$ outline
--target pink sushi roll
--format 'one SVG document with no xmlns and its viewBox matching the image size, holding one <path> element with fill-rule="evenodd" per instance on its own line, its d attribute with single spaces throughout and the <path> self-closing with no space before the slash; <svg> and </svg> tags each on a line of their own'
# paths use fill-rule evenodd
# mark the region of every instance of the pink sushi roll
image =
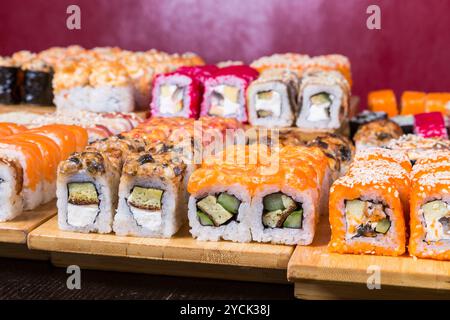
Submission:
<svg viewBox="0 0 450 320">
<path fill-rule="evenodd" d="M 255 80 L 259 75 L 258 71 L 248 66 L 242 65 L 220 68 L 216 73 L 205 81 L 205 91 L 203 96 L 203 100 L 201 108 L 201 116 L 218 116 L 222 117 L 235 118 L 241 122 L 246 123 L 248 119 L 246 107 L 246 91 L 251 82 Z"/>
<path fill-rule="evenodd" d="M 414 133 L 425 138 L 442 138 L 447 139 L 448 135 L 443 115 L 439 112 L 431 112 L 429 113 L 424 113 L 418 114 L 414 116 Z"/>
<path fill-rule="evenodd" d="M 204 89 L 204 83 L 207 78 L 211 77 L 214 72 L 218 69 L 216 66 L 198 66 L 196 67 L 182 67 L 171 73 L 160 74 L 156 76 L 153 85 L 151 108 L 151 115 L 155 117 L 173 117 L 198 118 L 202 96 Z"/>
</svg>

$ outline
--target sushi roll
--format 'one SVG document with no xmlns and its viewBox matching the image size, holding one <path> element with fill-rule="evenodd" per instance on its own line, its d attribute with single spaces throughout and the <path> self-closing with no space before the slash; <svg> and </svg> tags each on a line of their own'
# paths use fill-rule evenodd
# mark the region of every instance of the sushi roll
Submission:
<svg viewBox="0 0 450 320">
<path fill-rule="evenodd" d="M 387 145 L 392 139 L 397 139 L 403 135 L 403 132 L 400 126 L 394 122 L 390 120 L 376 120 L 361 126 L 356 133 L 353 139 L 357 150 L 366 148 L 377 147 L 382 147 Z"/>
<path fill-rule="evenodd" d="M 338 71 L 326 71 L 315 69 L 304 72 L 299 91 L 300 111 L 296 123 L 297 127 L 307 130 L 332 130 L 340 128 L 348 115 L 350 92 L 350 87 L 346 79 Z"/>
<path fill-rule="evenodd" d="M 350 119 L 350 136 L 352 139 L 360 126 L 373 121 L 379 120 L 383 120 L 387 119 L 387 113 L 383 112 L 373 112 L 368 110 L 364 110 L 364 111 L 360 113 L 354 117 Z"/>
<path fill-rule="evenodd" d="M 134 98 L 136 105 L 137 110 L 147 110 L 151 100 L 152 82 L 154 75 L 154 69 L 148 61 L 144 52 L 130 52 L 126 54 L 123 54 L 120 58 L 120 62 L 125 68 L 131 80 L 133 86 Z"/>
<path fill-rule="evenodd" d="M 450 93 L 428 93 L 425 98 L 425 112 L 441 112 L 443 116 L 447 115 L 450 108 Z"/>
<path fill-rule="evenodd" d="M 188 189 L 190 195 L 188 207 L 188 213 L 190 232 L 194 238 L 204 241 L 230 240 L 234 242 L 250 242 L 252 238 L 251 236 L 249 222 L 249 213 L 251 201 L 251 184 L 248 178 L 237 168 L 228 168 L 228 170 L 218 170 L 218 168 L 201 168 L 194 171 L 189 180 Z"/>
<path fill-rule="evenodd" d="M 84 108 L 89 108 L 90 102 L 90 96 L 89 77 L 91 69 L 89 62 L 70 59 L 59 63 L 56 67 L 53 80 L 54 96 L 54 102 L 58 109 L 59 110 L 66 110 L 70 111 L 77 110 L 81 110 Z"/>
<path fill-rule="evenodd" d="M 414 164 L 417 160 L 430 157 L 437 153 L 446 152 L 450 150 L 450 143 L 447 139 L 437 138 L 426 138 L 411 134 L 407 134 L 409 135 L 404 135 L 397 139 L 391 140 L 385 147 L 392 150 L 400 150 L 406 153 L 411 163 Z"/>
<path fill-rule="evenodd" d="M 5 104 L 15 104 L 20 103 L 20 85 L 21 87 L 20 69 L 14 62 L 14 60 L 10 57 L 0 57 L 0 103 Z"/>
<path fill-rule="evenodd" d="M 120 176 L 120 167 L 116 158 L 105 153 L 94 151 L 87 151 L 79 153 L 74 153 L 66 160 L 60 163 L 58 168 L 57 183 L 57 189 L 58 225 L 61 230 L 84 232 L 84 233 L 91 232 L 108 233 L 112 231 L 113 218 L 117 203 L 117 194 Z"/>
<path fill-rule="evenodd" d="M 369 254 L 397 256 L 402 255 L 405 251 L 405 223 L 402 204 L 397 190 L 394 184 L 388 181 L 384 175 L 378 176 L 375 171 L 371 174 L 347 175 L 335 181 L 330 191 L 329 216 L 332 234 L 329 246 L 330 251 L 338 253 Z"/>
<path fill-rule="evenodd" d="M 448 139 L 447 129 L 445 125 L 445 121 L 442 113 L 438 112 L 431 112 L 427 113 L 416 114 L 414 117 L 414 133 L 425 138 L 437 138 Z"/>
<path fill-rule="evenodd" d="M 177 71 L 156 76 L 153 84 L 153 88 L 151 108 L 151 116 L 197 118 L 200 112 L 200 105 L 204 89 L 204 82 L 209 77 L 218 69 L 216 66 L 199 66 L 197 67 L 180 67 Z"/>
<path fill-rule="evenodd" d="M 298 105 L 297 100 L 299 79 L 294 72 L 277 70 L 279 71 L 267 71 L 261 75 L 258 79 L 251 83 L 247 91 L 248 116 L 250 124 L 255 126 L 274 127 L 289 127 L 293 125 L 295 119 L 295 115 L 298 110 Z"/>
<path fill-rule="evenodd" d="M 18 160 L 12 160 L 6 157 L 0 157 L 0 222 L 11 220 L 22 213 L 24 206 L 23 192 L 24 184 L 24 172 Z"/>
<path fill-rule="evenodd" d="M 263 175 L 258 177 L 258 181 L 253 194 L 250 213 L 250 223 L 253 241 L 286 244 L 308 245 L 312 243 L 315 233 L 316 225 L 319 220 L 320 212 L 325 209 L 328 202 L 328 192 L 322 193 L 329 188 L 330 181 L 326 171 L 327 161 L 324 156 L 317 158 L 304 147 L 283 147 L 275 157 L 280 157 L 280 167 L 277 173 L 273 175 Z"/>
<path fill-rule="evenodd" d="M 248 66 L 243 65 L 239 66 L 232 66 L 220 69 L 205 81 L 205 89 L 203 97 L 203 101 L 201 107 L 201 116 L 214 116 L 235 118 L 241 122 L 245 123 L 248 121 L 246 105 L 247 87 L 258 77 L 259 73 L 254 69 Z"/>
<path fill-rule="evenodd" d="M 92 88 L 90 94 L 90 98 L 89 111 L 100 112 L 130 112 L 134 110 L 134 95 L 131 81 L 125 68 L 119 62 L 97 61 L 93 66 L 89 78 L 89 83 Z"/>
<path fill-rule="evenodd" d="M 342 175 L 346 173 L 352 161 L 355 154 L 355 148 L 352 142 L 347 138 L 341 135 L 334 134 L 332 133 L 328 133 L 317 137 L 311 141 L 307 143 L 307 147 L 318 147 L 324 154 L 327 158 L 330 163 L 330 167 L 333 171 L 333 179 L 335 179 Z"/>
<path fill-rule="evenodd" d="M 425 103 L 426 93 L 422 92 L 410 91 L 404 91 L 401 97 L 401 115 L 413 115 L 426 112 L 425 111 Z"/>
<path fill-rule="evenodd" d="M 378 112 L 382 111 L 387 113 L 389 117 L 393 117 L 398 115 L 399 111 L 398 110 L 397 102 L 395 94 L 393 90 L 388 89 L 384 90 L 373 91 L 368 94 L 368 99 L 367 103 L 369 110 L 374 112 Z"/>
<path fill-rule="evenodd" d="M 124 235 L 151 237 L 161 237 L 168 238 L 175 234 L 186 221 L 186 215 L 187 207 L 185 189 L 183 182 L 186 171 L 186 165 L 182 162 L 177 162 L 166 155 L 153 155 L 147 152 L 130 155 L 126 160 L 120 180 L 119 193 L 119 202 L 117 212 L 114 218 L 114 231 L 117 235 L 126 236 Z"/>
<path fill-rule="evenodd" d="M 52 67 L 43 60 L 38 58 L 34 58 L 21 66 L 23 72 L 23 76 L 22 99 L 24 103 L 48 106 L 53 105 L 53 90 L 52 83 L 54 71 Z"/>
<path fill-rule="evenodd" d="M 433 171 L 427 172 L 428 166 L 421 170 L 416 170 L 412 178 L 413 182 L 411 196 L 410 226 L 411 234 L 409 242 L 409 251 L 411 255 L 416 257 L 443 260 L 450 260 L 450 211 L 449 207 L 450 199 L 448 195 L 449 191 L 450 174 L 448 162 L 441 163 L 437 162 Z"/>
</svg>

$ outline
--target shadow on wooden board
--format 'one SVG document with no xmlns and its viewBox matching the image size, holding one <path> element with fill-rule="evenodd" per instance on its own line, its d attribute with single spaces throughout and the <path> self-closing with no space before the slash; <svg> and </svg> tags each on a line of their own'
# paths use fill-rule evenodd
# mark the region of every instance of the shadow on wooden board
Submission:
<svg viewBox="0 0 450 320">
<path fill-rule="evenodd" d="M 412 300 L 450 300 L 450 291 L 446 290 L 416 288 L 393 286 L 383 286 L 379 289 L 375 289 L 369 290 L 366 284 L 325 281 L 305 280 L 297 280 L 295 283 L 295 297 L 300 299 L 313 300 L 393 300 L 397 299 L 401 300 L 405 299 Z"/>
<path fill-rule="evenodd" d="M 288 284 L 287 279 L 286 270 L 236 266 L 186 262 L 157 260 L 122 257 L 116 257 L 95 255 L 52 252 L 51 257 L 52 264 L 58 267 L 66 267 L 70 265 L 77 265 L 81 268 L 99 270 L 140 273 L 163 275 L 206 278 L 256 282 L 275 283 Z"/>
</svg>

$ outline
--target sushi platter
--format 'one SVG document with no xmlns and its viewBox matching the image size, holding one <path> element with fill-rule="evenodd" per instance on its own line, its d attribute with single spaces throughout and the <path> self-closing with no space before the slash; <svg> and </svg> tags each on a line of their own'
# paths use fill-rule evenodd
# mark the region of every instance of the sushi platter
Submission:
<svg viewBox="0 0 450 320">
<path fill-rule="evenodd" d="M 26 256 L 24 250 L 50 260 L 55 266 L 78 265 L 84 268 L 279 283 L 294 282 L 296 296 L 300 298 L 368 298 L 414 296 L 447 296 L 450 291 L 450 160 L 449 119 L 450 93 L 404 92 L 399 108 L 393 90 L 371 91 L 367 101 L 368 110 L 359 113 L 359 98 L 351 95 L 352 81 L 349 58 L 338 54 L 318 56 L 290 53 L 261 57 L 248 64 L 234 62 L 206 65 L 201 57 L 192 53 L 170 54 L 155 50 L 136 52 L 111 47 L 88 49 L 71 46 L 64 48 L 51 48 L 38 53 L 20 51 L 9 57 L 0 57 L 0 117 L 0 222 L 0 251 L 9 256 L 17 248 L 16 256 Z M 372 286 L 382 285 L 383 290 L 368 290 Z"/>
</svg>

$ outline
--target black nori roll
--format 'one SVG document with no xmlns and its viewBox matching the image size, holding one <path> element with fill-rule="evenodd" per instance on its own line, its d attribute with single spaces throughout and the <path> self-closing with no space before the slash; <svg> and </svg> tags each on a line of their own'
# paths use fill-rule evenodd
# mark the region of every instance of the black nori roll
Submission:
<svg viewBox="0 0 450 320">
<path fill-rule="evenodd" d="M 16 67 L 11 66 L 11 67 L 0 66 L 0 104 L 15 104 L 20 103 L 20 79 L 19 75 L 20 69 Z"/>
<path fill-rule="evenodd" d="M 22 98 L 23 102 L 28 104 L 47 105 L 53 105 L 53 90 L 52 86 L 53 72 L 25 70 L 24 73 L 24 79 L 22 91 Z"/>
<path fill-rule="evenodd" d="M 387 119 L 387 113 L 383 112 L 373 112 L 366 110 L 354 117 L 350 119 L 350 136 L 352 139 L 354 135 L 357 131 L 360 126 L 367 123 L 374 121 L 383 119 Z"/>
</svg>

